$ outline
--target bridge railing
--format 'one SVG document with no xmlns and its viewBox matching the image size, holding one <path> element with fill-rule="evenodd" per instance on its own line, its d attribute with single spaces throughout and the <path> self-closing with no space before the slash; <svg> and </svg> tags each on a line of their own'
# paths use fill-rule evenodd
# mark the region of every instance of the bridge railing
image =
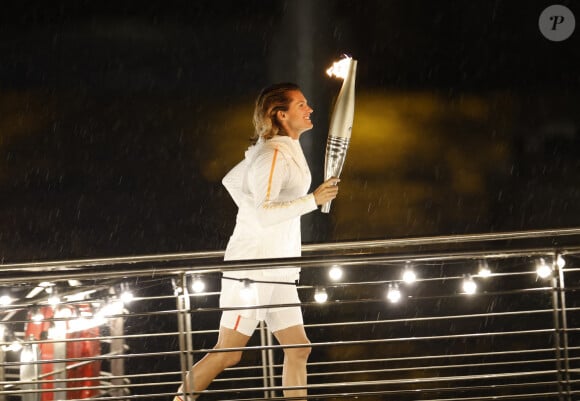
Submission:
<svg viewBox="0 0 580 401">
<path fill-rule="evenodd" d="M 221 310 L 218 306 L 221 273 L 231 270 L 301 266 L 299 290 L 306 328 L 313 347 L 308 366 L 308 398 L 320 400 L 356 399 L 361 400 L 574 400 L 580 393 L 579 378 L 580 338 L 580 229 L 566 229 L 305 245 L 303 258 L 224 262 L 222 251 L 0 265 L 0 401 L 171 399 L 190 366 L 208 352 L 213 352 Z M 201 396 L 199 400 L 239 400 L 282 399 L 281 371 L 284 349 L 275 342 L 265 326 L 261 325 L 246 348 L 240 364 L 225 371 Z"/>
</svg>

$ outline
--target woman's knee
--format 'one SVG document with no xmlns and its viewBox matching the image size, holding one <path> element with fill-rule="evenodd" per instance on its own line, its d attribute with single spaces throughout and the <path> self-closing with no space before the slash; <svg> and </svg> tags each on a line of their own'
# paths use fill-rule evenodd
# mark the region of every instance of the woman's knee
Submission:
<svg viewBox="0 0 580 401">
<path fill-rule="evenodd" d="M 312 348 L 309 346 L 305 347 L 289 348 L 284 348 L 285 356 L 292 360 L 297 361 L 303 361 L 303 362 L 307 361 L 311 352 Z"/>
</svg>

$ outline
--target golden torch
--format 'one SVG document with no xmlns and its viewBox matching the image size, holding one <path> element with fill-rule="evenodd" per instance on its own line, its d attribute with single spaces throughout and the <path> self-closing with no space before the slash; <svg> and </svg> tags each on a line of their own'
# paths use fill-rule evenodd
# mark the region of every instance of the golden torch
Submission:
<svg viewBox="0 0 580 401">
<path fill-rule="evenodd" d="M 326 71 L 329 76 L 335 76 L 343 79 L 343 83 L 337 98 L 331 117 L 326 149 L 325 162 L 325 180 L 335 177 L 339 178 L 344 164 L 351 136 L 354 115 L 355 93 L 355 81 L 357 60 L 346 57 L 335 63 Z M 322 205 L 321 211 L 329 214 L 331 203 L 330 201 Z"/>
</svg>

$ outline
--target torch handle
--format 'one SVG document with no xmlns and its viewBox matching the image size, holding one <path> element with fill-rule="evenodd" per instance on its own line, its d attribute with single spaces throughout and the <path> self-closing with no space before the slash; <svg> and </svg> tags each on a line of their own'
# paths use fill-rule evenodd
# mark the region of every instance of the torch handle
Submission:
<svg viewBox="0 0 580 401">
<path fill-rule="evenodd" d="M 339 178 L 345 161 L 350 139 L 349 137 L 341 137 L 329 136 L 327 141 L 325 163 L 325 181 L 333 177 Z M 321 212 L 325 213 L 329 213 L 330 209 L 331 201 L 330 201 L 322 205 Z"/>
</svg>

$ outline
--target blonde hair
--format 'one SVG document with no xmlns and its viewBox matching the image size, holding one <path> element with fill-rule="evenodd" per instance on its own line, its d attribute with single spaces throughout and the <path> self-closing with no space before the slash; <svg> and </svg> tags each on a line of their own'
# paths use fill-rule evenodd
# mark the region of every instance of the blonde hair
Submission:
<svg viewBox="0 0 580 401">
<path fill-rule="evenodd" d="M 285 136 L 289 135 L 284 130 L 278 119 L 277 115 L 278 111 L 288 111 L 291 100 L 287 92 L 296 91 L 300 91 L 299 86 L 293 83 L 280 83 L 264 88 L 261 92 L 256 100 L 253 118 L 253 122 L 255 130 L 254 134 L 251 138 L 252 143 L 256 143 L 261 138 L 267 140 L 272 138 L 276 135 L 281 135 Z"/>
</svg>

